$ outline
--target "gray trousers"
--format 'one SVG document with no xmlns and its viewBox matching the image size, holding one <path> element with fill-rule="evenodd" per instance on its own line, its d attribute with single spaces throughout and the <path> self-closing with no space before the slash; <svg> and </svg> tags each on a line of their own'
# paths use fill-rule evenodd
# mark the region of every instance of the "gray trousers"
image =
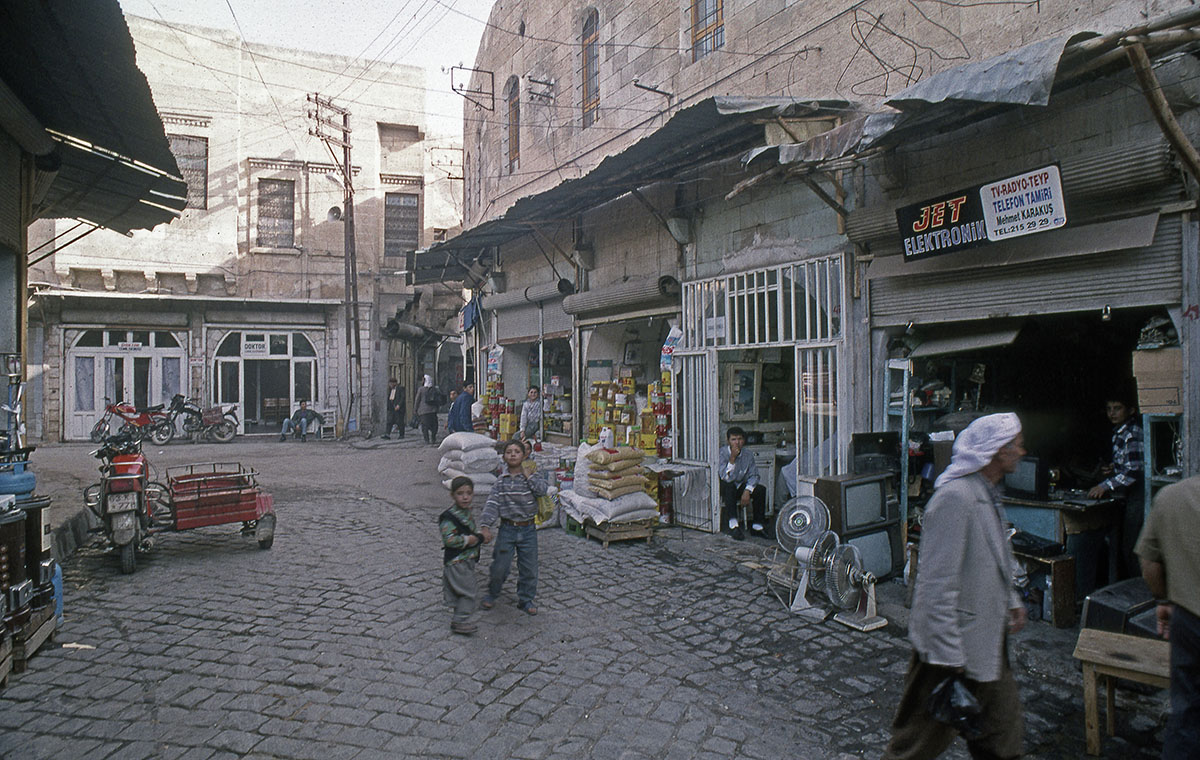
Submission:
<svg viewBox="0 0 1200 760">
<path fill-rule="evenodd" d="M 464 560 L 444 565 L 443 580 L 444 603 L 452 608 L 452 623 L 465 623 L 476 608 L 477 582 L 475 570 L 476 561 Z"/>
</svg>

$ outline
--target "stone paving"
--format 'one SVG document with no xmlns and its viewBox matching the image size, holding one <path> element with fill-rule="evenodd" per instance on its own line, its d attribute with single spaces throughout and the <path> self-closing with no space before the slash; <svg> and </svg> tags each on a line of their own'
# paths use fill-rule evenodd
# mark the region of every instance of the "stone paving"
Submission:
<svg viewBox="0 0 1200 760">
<path fill-rule="evenodd" d="M 156 464 L 231 458 L 255 465 L 276 501 L 280 521 L 273 549 L 264 552 L 230 525 L 164 536 L 131 577 L 120 575 L 117 559 L 94 540 L 65 562 L 67 621 L 57 636 L 0 695 L 0 757 L 27 760 L 70 758 L 288 758 L 320 760 L 390 758 L 847 758 L 880 756 L 908 657 L 901 585 L 881 584 L 882 609 L 892 622 L 886 629 L 864 635 L 833 622 L 805 623 L 764 592 L 763 575 L 754 568 L 768 544 L 671 528 L 651 541 L 601 545 L 554 528 L 540 531 L 539 616 L 517 612 L 513 578 L 493 611 L 479 613 L 480 632 L 470 639 L 451 635 L 440 589 L 440 553 L 435 518 L 448 501 L 435 475 L 435 450 L 407 441 L 385 445 L 239 443 L 229 447 L 170 447 L 154 455 Z M 1083 757 L 1082 682 L 1069 657 L 1075 634 L 1035 622 L 1012 643 L 1026 714 L 1029 757 Z M 1103 739 L 1106 757 L 1156 758 L 1164 703 L 1161 693 L 1119 692 L 1118 737 Z M 67 458 L 87 457 L 84 446 L 39 451 L 44 488 L 52 490 Z M 967 757 L 960 741 L 947 757 Z"/>
</svg>

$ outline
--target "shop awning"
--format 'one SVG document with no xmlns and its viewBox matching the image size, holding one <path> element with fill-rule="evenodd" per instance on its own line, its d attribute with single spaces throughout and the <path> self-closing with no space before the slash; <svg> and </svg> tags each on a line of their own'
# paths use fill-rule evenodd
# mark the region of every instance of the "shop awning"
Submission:
<svg viewBox="0 0 1200 760">
<path fill-rule="evenodd" d="M 820 115 L 824 111 L 841 113 L 848 104 L 844 101 L 819 101 L 777 97 L 752 97 L 714 96 L 675 112 L 666 123 L 623 151 L 606 158 L 584 176 L 563 182 L 549 190 L 519 199 L 499 217 L 480 224 L 447 241 L 415 253 L 414 280 L 419 284 L 466 277 L 473 267 L 482 272 L 479 257 L 484 250 L 528 233 L 539 224 L 564 219 L 615 199 L 635 189 L 672 179 L 714 161 L 736 156 L 763 140 L 762 119 Z"/>
<path fill-rule="evenodd" d="M 0 79 L 53 140 L 54 149 L 40 154 L 39 171 L 57 174 L 33 211 L 38 218 L 78 218 L 122 233 L 150 228 L 178 217 L 186 202 L 186 187 L 171 152 L 145 76 L 137 67 L 134 45 L 117 0 L 55 0 L 51 2 L 14 2 L 0 4 Z"/>
<path fill-rule="evenodd" d="M 866 268 L 867 279 L 970 269 L 974 270 L 1112 251 L 1144 248 L 1154 241 L 1160 214 L 1152 213 L 1130 218 L 1060 229 L 1003 241 L 986 246 L 915 261 L 905 261 L 901 255 L 882 256 L 872 260 Z"/>
<path fill-rule="evenodd" d="M 744 155 L 744 163 L 774 158 L 781 164 L 818 163 L 857 154 L 910 137 L 928 136 L 933 127 L 940 131 L 952 128 L 967 119 L 976 119 L 995 113 L 997 108 L 1047 104 L 1066 48 L 1070 43 L 1096 36 L 1091 32 L 1039 41 L 984 60 L 961 65 L 921 80 L 885 101 L 893 110 L 861 116 L 806 142 L 757 149 Z"/>
<path fill-rule="evenodd" d="M 1020 331 L 1020 326 L 998 328 L 977 332 L 953 334 L 932 337 L 924 341 L 911 351 L 909 358 L 916 358 L 945 355 L 989 348 L 996 348 L 1011 345 L 1016 339 Z"/>
</svg>

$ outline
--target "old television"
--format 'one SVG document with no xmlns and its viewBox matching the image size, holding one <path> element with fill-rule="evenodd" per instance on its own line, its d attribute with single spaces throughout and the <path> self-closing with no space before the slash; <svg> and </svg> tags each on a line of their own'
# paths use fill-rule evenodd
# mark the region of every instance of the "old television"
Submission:
<svg viewBox="0 0 1200 760">
<path fill-rule="evenodd" d="M 1014 472 L 1006 474 L 1004 480 L 1005 494 L 1011 497 L 1045 501 L 1048 497 L 1049 487 L 1048 468 L 1046 462 L 1037 457 L 1033 456 L 1025 456 L 1018 463 Z"/>
<path fill-rule="evenodd" d="M 813 482 L 813 494 L 829 507 L 831 519 L 831 529 L 837 533 L 841 542 L 855 545 L 861 552 L 865 568 L 879 579 L 887 578 L 902 569 L 904 558 L 898 501 L 890 497 L 888 485 L 892 478 L 890 471 L 862 474 L 847 474 L 816 478 Z"/>
</svg>

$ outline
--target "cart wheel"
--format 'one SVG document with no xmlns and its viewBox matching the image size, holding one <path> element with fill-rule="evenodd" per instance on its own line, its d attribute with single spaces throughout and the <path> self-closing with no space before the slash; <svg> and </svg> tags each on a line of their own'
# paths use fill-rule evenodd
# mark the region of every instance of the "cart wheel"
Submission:
<svg viewBox="0 0 1200 760">
<path fill-rule="evenodd" d="M 153 444 L 161 446 L 170 443 L 176 433 L 174 423 L 170 420 L 164 420 L 151 427 L 149 436 Z"/>
<path fill-rule="evenodd" d="M 255 533 L 255 537 L 261 549 L 270 549 L 273 544 L 274 534 L 276 523 L 276 518 L 274 514 L 264 514 L 257 522 Z"/>
<path fill-rule="evenodd" d="M 110 428 L 108 421 L 104 419 L 100 419 L 93 427 L 90 432 L 90 440 L 94 443 L 100 443 L 109 434 Z"/>
<path fill-rule="evenodd" d="M 231 420 L 225 419 L 214 427 L 212 431 L 212 435 L 215 440 L 222 443 L 227 443 L 233 440 L 236 435 L 236 425 Z"/>
<path fill-rule="evenodd" d="M 121 565 L 122 574 L 132 574 L 136 568 L 136 541 L 132 541 L 122 546 L 120 551 Z"/>
</svg>

